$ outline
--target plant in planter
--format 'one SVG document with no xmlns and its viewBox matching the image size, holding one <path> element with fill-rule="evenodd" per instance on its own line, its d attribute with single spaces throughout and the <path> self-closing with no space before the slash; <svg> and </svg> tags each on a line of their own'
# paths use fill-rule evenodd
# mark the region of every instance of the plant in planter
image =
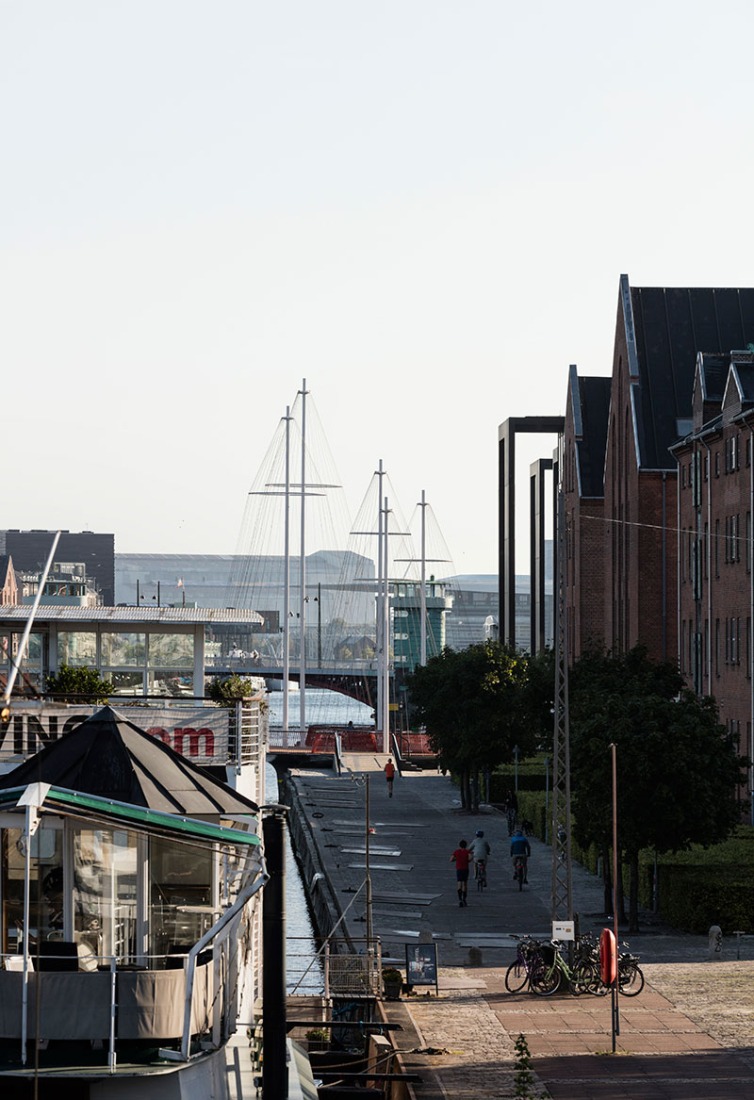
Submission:
<svg viewBox="0 0 754 1100">
<path fill-rule="evenodd" d="M 330 1038 L 330 1034 L 328 1030 L 323 1028 L 315 1028 L 305 1031 L 305 1037 L 307 1041 L 307 1046 L 309 1051 L 323 1051 L 329 1049 Z"/>
<path fill-rule="evenodd" d="M 403 985 L 403 975 L 399 969 L 388 967 L 382 970 L 382 976 L 385 998 L 388 1000 L 399 1000 Z"/>
</svg>

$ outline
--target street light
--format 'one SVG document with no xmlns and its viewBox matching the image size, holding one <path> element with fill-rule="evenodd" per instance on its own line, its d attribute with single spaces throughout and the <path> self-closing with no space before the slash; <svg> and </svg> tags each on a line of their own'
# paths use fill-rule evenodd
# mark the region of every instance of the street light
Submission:
<svg viewBox="0 0 754 1100">
<path fill-rule="evenodd" d="M 517 796 L 518 790 L 518 769 L 520 749 L 517 744 L 513 746 L 514 762 L 514 790 Z"/>
</svg>

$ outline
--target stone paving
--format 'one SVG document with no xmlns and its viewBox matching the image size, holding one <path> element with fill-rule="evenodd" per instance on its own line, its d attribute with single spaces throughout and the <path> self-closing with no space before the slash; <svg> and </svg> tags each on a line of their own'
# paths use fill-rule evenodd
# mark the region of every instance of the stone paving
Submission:
<svg viewBox="0 0 754 1100">
<path fill-rule="evenodd" d="M 449 780 L 433 773 L 408 773 L 397 779 L 391 800 L 380 772 L 384 757 L 360 757 L 349 761 L 353 772 L 337 779 L 330 773 L 300 772 L 296 778 L 324 863 L 354 937 L 363 935 L 365 918 L 364 891 L 365 774 L 369 774 L 370 867 L 374 900 L 374 927 L 381 937 L 384 955 L 404 966 L 406 943 L 435 942 L 440 964 L 439 994 L 404 996 L 399 1004 L 384 1003 L 390 1019 L 403 1023 L 404 1063 L 425 1078 L 413 1091 L 418 1099 L 516 1097 L 514 1043 L 519 1034 L 525 1035 L 536 1076 L 535 1095 L 561 1100 L 600 1100 L 604 1097 L 682 1100 L 754 1097 L 754 942 L 725 939 L 721 961 L 710 961 L 708 938 L 675 933 L 645 913 L 643 933 L 631 937 L 631 947 L 641 958 L 648 984 L 638 998 L 619 998 L 620 1029 L 613 1048 L 610 998 L 559 994 L 549 998 L 506 992 L 503 973 L 515 954 L 511 933 L 547 934 L 550 924 L 550 852 L 534 839 L 528 886 L 519 894 L 511 876 L 506 821 L 491 809 L 476 817 L 461 813 L 457 793 Z M 480 826 L 492 846 L 488 888 L 482 895 L 470 890 L 467 907 L 459 907 L 451 855 L 461 836 L 470 841 Z M 601 882 L 582 868 L 574 867 L 574 900 L 581 928 L 598 932 L 604 924 Z"/>
</svg>

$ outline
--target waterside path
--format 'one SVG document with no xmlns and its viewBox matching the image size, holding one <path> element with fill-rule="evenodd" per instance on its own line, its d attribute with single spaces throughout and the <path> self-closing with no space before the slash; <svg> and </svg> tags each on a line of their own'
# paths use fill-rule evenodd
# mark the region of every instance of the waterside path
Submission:
<svg viewBox="0 0 754 1100">
<path fill-rule="evenodd" d="M 313 888 L 343 913 L 352 938 L 365 936 L 365 776 L 369 776 L 370 861 L 374 930 L 381 937 L 383 956 L 404 968 L 406 943 L 435 942 L 439 965 L 439 996 L 423 991 L 382 1005 L 389 1020 L 403 1025 L 397 1040 L 405 1069 L 421 1074 L 424 1084 L 412 1086 L 417 1100 L 511 1098 L 516 1096 L 514 1042 L 523 1033 L 532 1057 L 537 1094 L 563 1100 L 658 1098 L 664 1100 L 754 1099 L 754 944 L 743 940 L 737 960 L 735 940 L 725 939 L 722 961 L 709 961 L 708 938 L 674 933 L 648 915 L 643 932 L 630 938 L 631 948 L 640 955 L 648 986 L 636 999 L 620 998 L 620 1030 L 613 1055 L 609 998 L 509 994 L 504 987 L 505 970 L 515 955 L 511 933 L 547 936 L 550 925 L 550 851 L 533 838 L 528 884 L 520 894 L 512 878 L 506 820 L 491 808 L 475 817 L 461 811 L 457 791 L 448 778 L 429 772 L 407 772 L 396 778 L 391 800 L 382 772 L 386 757 L 350 755 L 341 778 L 328 771 L 301 770 L 291 773 L 324 876 Z M 479 894 L 471 881 L 467 907 L 459 907 L 451 855 L 462 837 L 470 842 L 481 827 L 491 846 L 488 889 Z M 574 898 L 581 929 L 599 932 L 605 924 L 601 882 L 578 866 L 574 870 Z"/>
</svg>

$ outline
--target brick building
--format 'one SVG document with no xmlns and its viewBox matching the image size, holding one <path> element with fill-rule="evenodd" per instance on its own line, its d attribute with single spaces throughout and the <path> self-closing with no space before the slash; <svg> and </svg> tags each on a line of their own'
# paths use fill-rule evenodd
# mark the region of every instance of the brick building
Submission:
<svg viewBox="0 0 754 1100">
<path fill-rule="evenodd" d="M 720 719 L 738 740 L 740 752 L 752 757 L 752 718 L 754 714 L 752 667 L 752 609 L 754 605 L 754 583 L 752 569 L 752 503 L 754 488 L 752 465 L 752 435 L 754 431 L 754 354 L 749 350 L 721 354 L 699 353 L 694 381 L 692 431 L 672 449 L 678 464 L 678 518 L 679 540 L 678 567 L 679 664 L 690 685 L 700 695 L 714 695 L 720 708 Z"/>
<path fill-rule="evenodd" d="M 563 449 L 567 518 L 567 594 L 570 616 L 570 654 L 576 657 L 590 638 L 620 652 L 642 643 L 654 659 L 675 660 L 678 654 L 677 485 L 676 458 L 671 449 L 692 430 L 692 399 L 698 351 L 719 355 L 754 341 L 754 291 L 733 289 L 634 288 L 621 276 L 609 400 L 606 410 L 606 378 L 579 379 L 575 368 L 571 368 Z M 603 601 L 601 638 L 599 630 L 601 592 Z M 600 500 L 600 465 L 603 472 Z"/>
</svg>

